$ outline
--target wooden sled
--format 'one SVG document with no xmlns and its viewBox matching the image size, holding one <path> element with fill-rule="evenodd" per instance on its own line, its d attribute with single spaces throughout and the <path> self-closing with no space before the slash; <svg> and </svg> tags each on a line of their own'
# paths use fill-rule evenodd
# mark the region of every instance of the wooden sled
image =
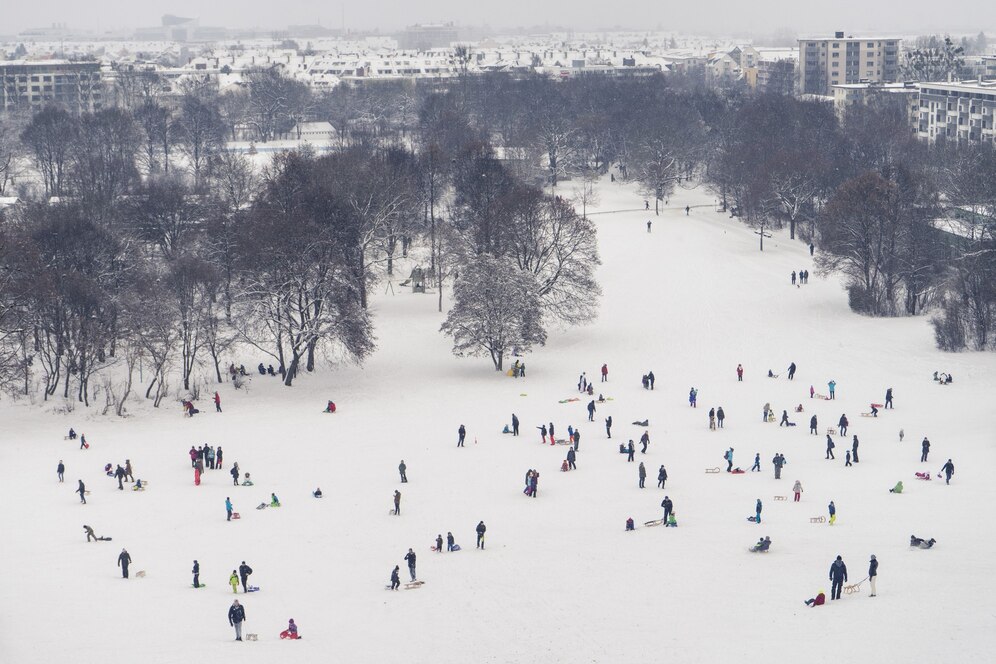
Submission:
<svg viewBox="0 0 996 664">
<path fill-rule="evenodd" d="M 657 526 L 665 524 L 664 523 L 663 519 L 659 520 L 653 520 L 645 522 L 644 521 L 644 526 L 647 527 L 652 527 Z"/>
<path fill-rule="evenodd" d="M 404 582 L 404 589 L 417 589 L 422 587 L 425 582 L 420 580 L 417 580 L 413 582 Z"/>
<path fill-rule="evenodd" d="M 138 578 L 145 578 L 146 576 L 146 572 L 145 570 L 141 570 L 137 572 L 136 571 L 135 577 Z"/>
<path fill-rule="evenodd" d="M 861 584 L 868 578 L 867 578 L 854 584 L 844 585 L 843 590 L 844 594 L 848 595 L 860 592 L 861 590 Z"/>
<path fill-rule="evenodd" d="M 829 397 L 826 395 L 816 393 L 815 396 L 817 399 L 824 400 L 829 400 Z"/>
<path fill-rule="evenodd" d="M 817 516 L 819 517 L 811 517 L 810 519 L 810 523 L 824 523 L 825 521 L 825 517 L 821 516 Z"/>
<path fill-rule="evenodd" d="M 705 469 L 705 473 L 709 474 L 716 473 L 720 473 L 721 470 L 720 467 L 715 467 L 713 468 L 707 468 Z"/>
<path fill-rule="evenodd" d="M 833 427 L 828 427 L 826 431 L 827 435 L 833 436 L 837 434 L 837 429 Z"/>
<path fill-rule="evenodd" d="M 783 501 L 787 500 L 787 496 L 775 495 L 774 497 L 773 495 L 773 500 L 778 501 Z"/>
<path fill-rule="evenodd" d="M 233 520 L 241 518 L 240 513 L 236 512 L 233 512 L 232 517 Z"/>
<path fill-rule="evenodd" d="M 258 641 L 258 635 L 254 633 L 247 633 L 246 638 L 247 641 Z"/>
<path fill-rule="evenodd" d="M 564 439 L 559 439 L 555 440 L 554 444 L 559 445 L 573 445 L 573 441 L 571 441 Z"/>
<path fill-rule="evenodd" d="M 863 412 L 859 414 L 862 417 L 876 417 L 871 412 L 865 413 Z"/>
</svg>

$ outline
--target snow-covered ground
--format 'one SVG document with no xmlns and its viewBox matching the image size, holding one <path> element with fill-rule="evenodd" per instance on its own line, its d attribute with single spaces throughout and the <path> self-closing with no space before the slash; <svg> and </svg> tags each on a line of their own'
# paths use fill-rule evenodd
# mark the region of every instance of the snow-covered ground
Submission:
<svg viewBox="0 0 996 664">
<path fill-rule="evenodd" d="M 926 319 L 875 320 L 851 314 L 839 281 L 815 277 L 799 289 L 788 283 L 791 271 L 814 268 L 806 246 L 778 232 L 759 254 L 753 232 L 713 209 L 713 196 L 701 190 L 678 193 L 647 234 L 644 211 L 597 214 L 604 298 L 594 325 L 550 334 L 549 345 L 526 357 L 527 378 L 516 380 L 492 372 L 488 360 L 452 358 L 433 295 L 381 295 L 373 300 L 380 350 L 363 366 L 325 370 L 286 389 L 274 378 L 254 377 L 248 394 L 222 385 L 223 414 L 202 398 L 200 415 L 188 420 L 169 402 L 157 411 L 135 404 L 130 419 L 55 413 L 53 406 L 3 403 L 0 479 L 8 503 L 0 513 L 3 590 L 0 596 L 0 661 L 16 664 L 57 661 L 170 663 L 188 661 L 291 662 L 623 662 L 665 659 L 682 662 L 865 661 L 985 661 L 996 645 L 991 560 L 996 538 L 985 512 L 996 496 L 991 474 L 996 457 L 991 419 L 996 372 L 993 354 L 941 354 Z M 811 610 L 802 601 L 830 587 L 827 570 L 839 553 L 854 584 L 866 577 L 870 553 L 880 560 L 878 598 L 862 591 Z M 254 568 L 259 594 L 239 595 L 258 642 L 235 643 L 226 616 L 232 597 L 227 578 L 243 559 Z M 553 421 L 561 435 L 571 423 L 583 432 L 576 472 L 559 472 L 566 448 L 541 445 L 535 426 Z M 861 442 L 859 464 L 844 468 L 845 441 L 837 437 L 837 461 L 824 460 L 825 432 L 845 412 Z M 584 399 L 570 404 L 580 371 L 595 379 L 604 361 L 610 381 L 595 388 L 611 398 L 588 424 Z M 617 444 L 642 433 L 631 421 L 650 419 L 646 488 L 637 488 L 637 466 L 617 452 Z M 226 466 L 194 486 L 187 450 L 204 442 L 224 447 Z M 388 592 L 383 588 L 410 546 L 418 553 L 419 590 Z M 627 185 L 603 184 L 601 210 L 642 209 L 642 199 Z M 130 458 L 147 492 L 120 491 L 101 469 Z M 763 473 L 706 474 L 730 447 L 744 470 L 760 451 Z M 680 526 L 675 529 L 641 527 L 660 515 L 663 495 L 673 498 Z M 914 480 L 914 471 L 937 472 L 949 456 L 957 466 L 952 485 Z M 896 407 L 873 420 L 859 415 L 893 386 Z M 761 422 L 763 403 L 791 413 L 795 429 Z M 462 548 L 460 553 L 430 553 L 436 535 L 451 530 Z M 234 460 L 255 479 L 255 487 L 233 487 L 227 470 Z M 132 580 L 122 581 L 115 561 L 123 546 L 133 556 Z M 839 510 L 836 526 L 809 523 L 832 499 Z M 708 431 L 707 409 L 722 405 L 726 413 L 725 430 Z M 540 470 L 539 498 L 522 495 L 524 473 Z M 824 393 L 830 378 L 837 381 L 836 401 L 809 400 L 809 385 Z M 304 639 L 294 644 L 276 638 L 293 616 Z M 474 527 L 482 519 L 488 526 L 487 551 L 474 549 Z M 71 425 L 88 436 L 88 452 L 62 437 Z M 930 552 L 908 548 L 913 534 L 939 540 Z M 773 479 L 771 459 L 778 450 L 788 458 L 782 480 Z M 523 424 L 520 438 L 499 433 L 514 412 Z M 745 550 L 763 534 L 774 540 L 767 556 Z M 207 589 L 193 590 L 189 571 L 196 558 Z M 930 381 L 934 370 L 950 371 L 956 382 L 947 388 Z M 83 523 L 114 541 L 86 544 Z M 225 522 L 225 496 L 230 496 L 243 519 Z M 73 492 L 81 477 L 92 491 L 84 507 Z M 273 491 L 284 504 L 280 509 L 255 510 Z M 801 504 L 792 503 L 789 489 L 797 478 L 805 488 Z M 763 524 L 748 523 L 758 497 L 764 501 Z M 922 437 L 932 440 L 930 463 L 919 464 Z M 639 377 L 653 369 L 657 389 L 642 390 Z M 401 516 L 390 515 L 395 488 L 403 493 Z M 661 463 L 670 474 L 665 492 L 655 487 Z M 396 466 L 404 458 L 410 482 L 400 486 Z M 807 434 L 811 414 L 819 416 L 821 436 Z M 66 483 L 55 482 L 58 459 L 66 460 Z M 468 428 L 466 448 L 455 447 L 460 423 Z M 687 392 L 697 386 L 699 408 L 688 408 Z M 614 417 L 613 440 L 607 442 L 602 421 Z M 320 413 L 329 398 L 339 405 L 335 416 Z M 799 366 L 794 383 L 784 378 L 791 361 Z M 623 531 L 627 516 L 638 522 L 636 532 Z M 887 491 L 901 478 L 905 494 Z M 236 359 L 253 368 L 260 357 Z"/>
</svg>

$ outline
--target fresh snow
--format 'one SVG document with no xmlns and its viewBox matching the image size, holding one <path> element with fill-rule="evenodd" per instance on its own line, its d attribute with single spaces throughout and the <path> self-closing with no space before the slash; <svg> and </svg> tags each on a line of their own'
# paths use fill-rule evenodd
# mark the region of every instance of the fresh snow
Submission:
<svg viewBox="0 0 996 664">
<path fill-rule="evenodd" d="M 990 563 L 996 535 L 984 512 L 996 497 L 990 473 L 996 457 L 991 419 L 996 373 L 994 354 L 938 352 L 926 318 L 872 319 L 850 313 L 839 278 L 817 278 L 807 247 L 777 231 L 760 254 L 753 231 L 714 209 L 714 197 L 702 189 L 678 192 L 647 234 L 643 200 L 631 186 L 602 182 L 598 224 L 603 295 L 598 320 L 589 326 L 551 332 L 548 345 L 525 357 L 527 378 L 516 380 L 493 372 L 487 358 L 453 358 L 434 295 L 417 296 L 404 289 L 372 298 L 379 348 L 363 367 L 323 368 L 286 389 L 275 378 L 254 376 L 248 394 L 222 384 L 223 415 L 203 393 L 196 418 L 183 418 L 178 403 L 167 401 L 157 410 L 132 400 L 130 418 L 55 412 L 61 403 L 4 403 L 0 477 L 8 503 L 0 513 L 4 586 L 0 601 L 0 661 L 21 664 L 59 661 L 168 663 L 189 661 L 290 662 L 626 662 L 662 658 L 683 662 L 858 661 L 985 661 L 996 644 Z M 877 598 L 868 589 L 811 610 L 802 601 L 829 587 L 828 566 L 842 554 L 852 584 L 864 579 L 871 553 L 881 561 Z M 226 615 L 232 599 L 226 579 L 245 560 L 261 593 L 239 596 L 258 642 L 235 643 Z M 561 438 L 571 423 L 583 431 L 576 472 L 559 472 L 567 448 L 541 445 L 535 427 L 553 421 Z M 837 461 L 824 461 L 825 431 L 845 412 L 860 440 L 860 464 L 844 468 L 846 442 L 837 437 Z M 617 452 L 617 444 L 642 433 L 629 423 L 648 417 L 650 426 L 646 489 L 637 488 L 637 466 Z M 195 488 L 187 451 L 205 443 L 223 446 L 226 469 L 207 472 Z M 384 586 L 410 546 L 417 552 L 420 589 L 389 593 Z M 567 404 L 582 370 L 611 401 L 598 407 L 595 423 L 587 423 L 586 398 Z M 101 468 L 128 459 L 149 490 L 121 492 Z M 732 445 L 736 465 L 746 470 L 760 451 L 763 473 L 705 474 Z M 679 528 L 643 528 L 643 521 L 659 518 L 665 493 L 674 501 Z M 949 456 L 957 467 L 952 483 L 915 481 L 914 471 L 937 472 Z M 859 415 L 893 386 L 896 408 L 870 420 Z M 450 530 L 464 550 L 454 554 L 429 552 L 437 534 Z M 799 424 L 788 429 L 760 422 L 764 402 Z M 234 460 L 256 480 L 252 488 L 232 486 L 228 470 Z M 115 560 L 124 546 L 133 557 L 132 579 L 122 581 Z M 722 405 L 726 413 L 725 430 L 708 431 L 707 409 Z M 836 402 L 809 400 L 809 385 L 824 393 L 829 379 L 837 380 Z M 528 468 L 541 471 L 538 499 L 522 495 Z M 811 524 L 832 499 L 838 508 L 837 525 Z M 301 628 L 299 643 L 276 638 L 292 616 Z M 486 552 L 474 549 L 474 527 L 482 519 L 488 527 Z M 782 481 L 773 480 L 771 460 L 777 450 L 788 458 Z M 909 550 L 910 534 L 939 541 L 932 551 Z M 88 437 L 89 451 L 63 438 L 70 425 Z M 767 556 L 745 550 L 765 534 L 774 542 Z M 199 559 L 205 590 L 193 591 L 189 569 Z M 500 434 L 514 411 L 521 421 L 521 437 Z M 935 370 L 953 373 L 954 385 L 941 388 L 930 379 Z M 792 288 L 788 275 L 809 268 L 810 284 Z M 86 544 L 82 524 L 114 541 Z M 92 489 L 85 507 L 74 493 L 79 477 Z M 764 501 L 763 524 L 748 523 L 757 497 Z M 225 522 L 225 497 L 230 496 L 242 520 Z M 657 389 L 643 391 L 639 377 L 653 369 Z M 403 493 L 401 516 L 389 515 L 396 487 Z M 931 439 L 930 463 L 919 464 L 922 437 Z M 670 474 L 666 491 L 655 488 L 661 463 Z M 275 491 L 284 507 L 256 511 Z M 805 486 L 801 504 L 790 501 L 795 479 Z M 260 358 L 248 353 L 235 359 L 253 371 Z M 808 435 L 808 418 L 816 412 L 821 436 Z M 58 459 L 66 461 L 66 484 L 55 482 Z M 460 423 L 468 428 L 466 448 L 455 447 Z M 410 483 L 399 485 L 397 467 L 404 458 Z M 613 441 L 605 439 L 603 419 L 614 418 Z M 697 410 L 687 406 L 691 386 L 699 388 Z M 602 362 L 609 365 L 609 383 L 597 383 Z M 334 416 L 321 413 L 328 398 L 339 406 Z M 785 379 L 791 361 L 799 366 L 794 383 Z M 887 492 L 900 479 L 906 487 L 902 496 Z M 736 382 L 736 364 L 745 365 L 745 382 Z M 636 532 L 623 531 L 628 516 L 637 522 Z"/>
</svg>

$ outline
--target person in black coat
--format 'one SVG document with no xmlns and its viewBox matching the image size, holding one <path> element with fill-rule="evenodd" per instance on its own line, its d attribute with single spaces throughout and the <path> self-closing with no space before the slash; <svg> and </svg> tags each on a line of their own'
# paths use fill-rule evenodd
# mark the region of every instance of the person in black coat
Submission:
<svg viewBox="0 0 996 664">
<path fill-rule="evenodd" d="M 118 464 L 115 471 L 114 476 L 118 481 L 119 485 L 119 490 L 123 490 L 123 485 L 122 483 L 125 476 L 125 472 L 123 468 Z"/>
<path fill-rule="evenodd" d="M 645 488 L 645 484 L 646 476 L 647 475 L 645 466 L 643 462 L 641 462 L 638 469 L 639 488 Z"/>
<path fill-rule="evenodd" d="M 513 412 L 512 417 L 512 430 L 513 436 L 519 436 L 519 419 Z"/>
<path fill-rule="evenodd" d="M 575 466 L 576 456 L 576 450 L 572 446 L 567 453 L 566 460 L 567 458 L 568 466 L 571 470 L 576 470 L 576 464 Z"/>
<path fill-rule="evenodd" d="M 886 391 L 884 409 L 893 409 L 893 388 L 889 387 Z"/>
<path fill-rule="evenodd" d="M 118 565 L 122 570 L 122 577 L 126 579 L 129 578 L 128 569 L 131 562 L 131 558 L 129 553 L 123 548 L 118 560 Z"/>
<path fill-rule="evenodd" d="M 59 482 L 62 483 L 64 479 L 65 466 L 62 460 L 60 460 L 57 469 L 57 474 Z"/>
<path fill-rule="evenodd" d="M 787 375 L 788 380 L 793 380 L 795 372 L 796 372 L 796 365 L 793 361 L 788 368 L 788 377 Z"/>
<path fill-rule="evenodd" d="M 848 581 L 847 572 L 847 568 L 839 554 L 832 564 L 829 573 L 829 579 L 832 583 L 831 594 L 831 600 L 840 599 L 841 590 L 844 582 Z"/>
<path fill-rule="evenodd" d="M 640 442 L 642 446 L 641 450 L 641 454 L 645 454 L 650 441 L 649 435 L 647 431 L 644 431 L 640 439 Z"/>
<path fill-rule="evenodd" d="M 244 559 L 238 569 L 244 593 L 247 592 L 247 579 L 253 572 L 252 568 L 245 563 Z"/>
<path fill-rule="evenodd" d="M 476 527 L 477 539 L 477 548 L 484 549 L 485 547 L 485 537 L 486 527 L 482 520 Z"/>
<path fill-rule="evenodd" d="M 461 424 L 458 430 L 459 439 L 458 440 L 458 447 L 463 447 L 466 434 L 465 425 Z"/>
<path fill-rule="evenodd" d="M 628 444 L 627 450 L 628 454 L 628 462 L 633 462 L 635 453 L 635 445 L 631 439 Z"/>
<path fill-rule="evenodd" d="M 449 552 L 453 551 L 453 549 L 455 542 L 452 532 L 448 532 L 447 537 L 447 551 Z"/>
<path fill-rule="evenodd" d="M 442 551 L 443 538 L 442 538 L 441 534 L 438 534 L 436 540 L 436 545 L 435 549 L 437 553 Z"/>
<path fill-rule="evenodd" d="M 858 453 L 859 441 L 857 436 L 853 434 L 852 447 L 852 458 L 854 463 L 859 463 Z"/>
<path fill-rule="evenodd" d="M 826 455 L 825 458 L 828 459 L 835 459 L 833 451 L 835 445 L 829 433 L 826 437 L 827 441 Z"/>
<path fill-rule="evenodd" d="M 391 576 L 391 590 L 398 590 L 400 585 L 399 570 L 399 566 L 396 565 L 392 571 Z"/>
<path fill-rule="evenodd" d="M 405 460 L 401 460 L 399 467 L 400 481 L 403 483 L 407 483 L 406 470 L 407 467 L 404 461 Z"/>
<path fill-rule="evenodd" d="M 404 559 L 408 564 L 411 580 L 413 583 L 416 579 L 416 555 L 414 551 L 410 548 Z"/>
<path fill-rule="evenodd" d="M 575 450 L 579 450 L 579 446 L 581 435 L 579 430 L 575 430 L 574 435 L 574 446 Z"/>
<path fill-rule="evenodd" d="M 82 504 L 86 504 L 85 492 L 86 492 L 85 486 L 82 480 L 78 480 L 78 487 L 77 492 L 80 496 Z"/>
<path fill-rule="evenodd" d="M 848 424 L 848 421 L 845 414 L 842 414 L 840 418 L 838 424 L 841 437 L 842 436 L 846 436 Z"/>
<path fill-rule="evenodd" d="M 717 408 L 716 414 L 717 422 L 719 428 L 723 428 L 724 424 L 725 414 L 723 409 L 721 406 Z"/>
<path fill-rule="evenodd" d="M 930 446 L 930 441 L 925 437 L 922 442 L 922 447 L 921 462 L 927 462 Z"/>
<path fill-rule="evenodd" d="M 667 473 L 665 468 L 662 464 L 659 469 L 658 480 L 658 488 L 665 488 L 665 484 L 667 479 Z"/>
<path fill-rule="evenodd" d="M 818 435 L 817 427 L 818 423 L 817 417 L 815 414 L 811 417 L 810 424 L 810 433 L 813 435 Z"/>
<path fill-rule="evenodd" d="M 876 586 L 878 562 L 874 554 L 870 556 L 869 570 L 868 575 L 870 583 L 871 589 L 870 597 L 876 597 Z"/>
<path fill-rule="evenodd" d="M 954 465 L 951 459 L 948 459 L 944 465 L 941 470 L 945 474 L 946 484 L 949 484 L 952 476 L 954 472 Z"/>
<path fill-rule="evenodd" d="M 605 423 L 607 438 L 611 439 L 611 435 L 612 419 L 611 415 L 605 419 Z"/>
<path fill-rule="evenodd" d="M 649 385 L 650 390 L 654 390 L 655 377 L 653 372 L 651 371 L 647 373 L 647 378 Z"/>
<path fill-rule="evenodd" d="M 661 505 L 664 510 L 664 515 L 662 521 L 666 523 L 670 514 L 673 510 L 673 503 L 669 497 L 665 496 L 664 500 L 662 501 Z"/>
<path fill-rule="evenodd" d="M 593 421 L 596 410 L 595 401 L 591 400 L 587 406 L 589 421 Z"/>
<path fill-rule="evenodd" d="M 238 600 L 234 600 L 234 601 L 228 612 L 228 617 L 230 624 L 235 629 L 237 641 L 242 641 L 242 623 L 246 621 L 246 617 L 245 610 Z"/>
<path fill-rule="evenodd" d="M 193 585 L 196 589 L 200 587 L 199 580 L 199 563 L 196 559 L 193 562 L 192 575 L 193 573 Z"/>
</svg>

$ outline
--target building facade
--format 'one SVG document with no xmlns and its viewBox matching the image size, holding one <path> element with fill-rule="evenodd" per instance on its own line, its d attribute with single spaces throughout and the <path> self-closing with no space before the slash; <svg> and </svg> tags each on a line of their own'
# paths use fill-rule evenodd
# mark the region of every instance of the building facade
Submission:
<svg viewBox="0 0 996 664">
<path fill-rule="evenodd" d="M 0 110 L 7 111 L 23 109 L 37 110 L 49 104 L 58 105 L 75 114 L 99 110 L 103 104 L 101 64 L 97 62 L 73 62 L 62 60 L 42 60 L 38 61 L 0 61 Z"/>
<path fill-rule="evenodd" d="M 799 40 L 799 93 L 828 96 L 833 85 L 866 82 L 890 83 L 896 81 L 898 76 L 901 39 L 897 37 L 845 37 L 843 32 L 837 32 L 833 38 L 812 38 Z"/>
<path fill-rule="evenodd" d="M 929 83 L 920 83 L 918 115 L 914 129 L 918 137 L 931 142 L 949 140 L 964 144 L 985 142 L 996 145 L 996 80 L 976 80 L 972 81 Z"/>
</svg>

